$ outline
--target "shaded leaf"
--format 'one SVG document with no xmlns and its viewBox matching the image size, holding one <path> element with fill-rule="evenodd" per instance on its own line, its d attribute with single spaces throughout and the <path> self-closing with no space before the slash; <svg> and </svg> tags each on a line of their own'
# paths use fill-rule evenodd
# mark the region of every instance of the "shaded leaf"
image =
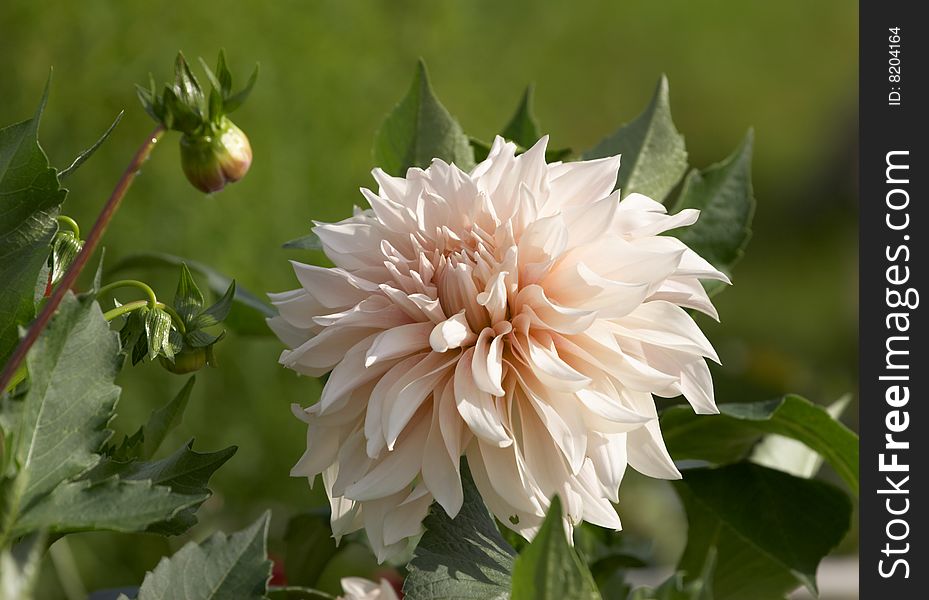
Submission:
<svg viewBox="0 0 929 600">
<path fill-rule="evenodd" d="M 408 566 L 408 574 L 404 582 L 403 590 L 406 600 L 431 600 L 435 598 L 453 598 L 463 600 L 509 599 L 514 551 L 500 535 L 475 486 L 465 463 L 462 463 L 462 478 L 464 504 L 455 519 L 451 519 L 437 503 L 433 504 L 424 522 L 426 531 L 415 550 L 413 559 Z"/>
<path fill-rule="evenodd" d="M 684 572 L 678 571 L 658 587 L 654 589 L 640 588 L 633 591 L 628 600 L 714 600 L 713 593 L 713 575 L 716 563 L 716 547 L 709 547 L 703 567 L 698 577 L 686 581 Z"/>
<path fill-rule="evenodd" d="M 236 285 L 234 279 L 229 285 L 225 292 L 216 303 L 204 310 L 193 319 L 192 326 L 195 329 L 202 329 L 212 327 L 222 322 L 227 318 L 234 303 Z"/>
<path fill-rule="evenodd" d="M 688 406 L 676 406 L 668 409 L 661 415 L 661 427 L 667 447 L 675 460 L 700 459 L 720 464 L 737 461 L 747 455 L 764 433 L 779 434 L 801 442 L 824 457 L 856 494 L 858 490 L 859 452 L 857 435 L 831 416 L 826 410 L 799 396 L 790 395 L 774 400 L 751 403 L 720 404 L 720 415 L 695 415 Z"/>
<path fill-rule="evenodd" d="M 688 208 L 695 208 L 701 211 L 698 221 L 692 226 L 674 230 L 671 234 L 677 237 L 718 269 L 729 275 L 734 264 L 740 259 L 751 236 L 751 223 L 755 208 L 751 176 L 753 133 L 750 129 L 734 153 L 722 161 L 703 170 L 692 170 L 686 178 L 672 212 Z M 708 291 L 716 292 L 726 284 L 713 281 L 708 286 Z"/>
<path fill-rule="evenodd" d="M 98 462 L 97 452 L 112 433 L 105 428 L 112 416 L 120 390 L 113 382 L 118 369 L 116 358 L 118 350 L 116 335 L 111 333 L 98 305 L 89 299 L 78 299 L 68 292 L 57 314 L 29 352 L 26 361 L 31 379 L 30 387 L 23 401 L 19 423 L 8 444 L 9 451 L 16 457 L 17 472 L 4 478 L 0 487 L 4 501 L 2 522 L 9 526 L 16 522 L 29 507 L 63 481 L 80 474 Z"/>
<path fill-rule="evenodd" d="M 818 453 L 798 440 L 778 434 L 767 434 L 753 449 L 750 458 L 751 462 L 786 472 L 795 476 L 805 478 L 811 478 L 818 472 L 822 465 L 824 458 Z M 846 395 L 824 409 L 834 419 L 838 420 L 851 401 L 851 395 Z"/>
<path fill-rule="evenodd" d="M 197 522 L 195 511 L 199 506 L 211 493 L 207 486 L 212 475 L 235 454 L 237 448 L 233 446 L 217 452 L 207 453 L 199 453 L 192 450 L 194 441 L 190 441 L 166 458 L 155 461 L 147 461 L 131 460 L 127 461 L 111 460 L 102 462 L 83 477 L 92 482 L 100 482 L 116 477 L 124 481 L 149 481 L 153 484 L 166 487 L 175 493 L 184 495 L 194 499 L 180 510 L 149 521 L 146 525 L 146 530 L 167 535 L 178 535 L 186 531 Z"/>
<path fill-rule="evenodd" d="M 124 111 L 120 111 L 114 121 L 94 144 L 79 154 L 73 161 L 70 166 L 59 172 L 59 180 L 64 180 L 69 176 L 93 155 L 108 138 L 120 122 L 124 114 Z"/>
<path fill-rule="evenodd" d="M 228 536 L 223 533 L 217 533 L 200 545 L 193 542 L 187 544 L 170 558 L 162 559 L 156 568 L 147 574 L 139 591 L 138 600 L 211 600 L 215 599 L 258 600 L 264 598 L 271 572 L 272 563 L 267 557 L 266 540 L 270 514 L 266 513 L 246 529 Z"/>
<path fill-rule="evenodd" d="M 283 244 L 282 248 L 288 249 L 309 250 L 322 250 L 322 243 L 318 236 L 315 233 L 311 232 L 309 234 L 291 240 Z"/>
<path fill-rule="evenodd" d="M 849 528 L 852 508 L 849 498 L 840 490 L 823 482 L 798 478 L 782 472 L 749 463 L 739 463 L 723 467 L 685 470 L 683 479 L 673 483 L 684 504 L 689 524 L 687 545 L 678 567 L 692 579 L 704 569 L 708 552 L 715 548 L 716 562 L 712 584 L 713 600 L 778 599 L 802 583 L 816 594 L 815 574 L 818 564 L 842 539 Z"/>
<path fill-rule="evenodd" d="M 511 600 L 599 600 L 601 596 L 591 573 L 567 540 L 563 523 L 560 498 L 555 497 L 540 529 L 533 540 L 514 561 L 513 570 Z"/>
<path fill-rule="evenodd" d="M 659 201 L 664 200 L 680 180 L 687 168 L 687 155 L 683 137 L 675 127 L 671 117 L 667 79 L 662 75 L 649 105 L 637 118 L 625 125 L 582 156 L 586 160 L 622 154 L 617 185 L 624 196 L 634 192 L 643 194 Z"/>
<path fill-rule="evenodd" d="M 41 497 L 21 514 L 12 530 L 14 537 L 40 529 L 58 533 L 98 530 L 126 532 L 143 531 L 153 523 L 170 519 L 184 509 L 201 503 L 209 494 L 192 495 L 173 492 L 169 487 L 157 485 L 148 480 L 133 481 L 110 478 L 97 483 L 87 480 L 61 483 L 48 494 Z"/>
<path fill-rule="evenodd" d="M 49 255 L 51 240 L 57 229 L 56 217 L 67 192 L 61 188 L 57 177 L 37 139 L 39 121 L 47 99 L 48 89 L 47 85 L 34 118 L 0 129 L 0 258 L 0 365 L 4 364 L 19 341 L 18 327 L 32 321 L 36 317 L 35 298 L 36 283 Z"/>
<path fill-rule="evenodd" d="M 181 271 L 173 302 L 173 306 L 183 321 L 185 325 L 189 325 L 195 316 L 199 313 L 203 306 L 204 302 L 204 297 L 186 264 L 181 263 Z"/>
<path fill-rule="evenodd" d="M 146 459 L 150 458 L 154 455 L 169 432 L 179 424 L 189 401 L 192 389 L 195 382 L 195 377 L 190 377 L 178 394 L 164 406 L 152 412 L 143 430 L 144 434 L 144 449 L 140 457 Z"/>
<path fill-rule="evenodd" d="M 435 96 L 430 84 L 424 62 L 420 60 L 411 86 L 407 94 L 388 116 L 377 133 L 375 138 L 374 155 L 375 164 L 391 175 L 403 176 L 410 167 L 427 167 L 435 157 L 454 164 L 468 172 L 474 165 L 473 155 L 468 139 L 457 122 Z"/>
<path fill-rule="evenodd" d="M 311 586 L 316 584 L 322 571 L 337 551 L 336 543 L 333 538 L 328 516 L 321 514 L 304 514 L 293 517 L 288 523 L 284 538 L 285 546 L 284 568 L 288 583 L 297 586 Z"/>
<path fill-rule="evenodd" d="M 538 123 L 533 113 L 532 103 L 534 86 L 528 85 L 523 95 L 520 104 L 508 123 L 501 132 L 501 136 L 516 143 L 523 148 L 528 148 L 541 138 L 541 134 Z"/>
</svg>

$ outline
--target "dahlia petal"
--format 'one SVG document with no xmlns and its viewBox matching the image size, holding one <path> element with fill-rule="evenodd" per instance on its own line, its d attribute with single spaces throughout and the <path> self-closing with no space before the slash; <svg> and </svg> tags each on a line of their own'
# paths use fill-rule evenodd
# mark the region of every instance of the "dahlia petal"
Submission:
<svg viewBox="0 0 929 600">
<path fill-rule="evenodd" d="M 422 522 L 426 516 L 433 499 L 427 488 L 420 483 L 397 508 L 387 513 L 384 520 L 383 535 L 385 544 L 391 545 L 417 535 L 423 531 Z"/>
<path fill-rule="evenodd" d="M 705 360 L 697 360 L 689 363 L 683 367 L 681 383 L 682 392 L 697 414 L 718 414 L 719 410 L 715 402 L 711 375 Z"/>
<path fill-rule="evenodd" d="M 296 327 L 287 322 L 283 317 L 276 316 L 266 319 L 266 323 L 271 330 L 287 347 L 292 348 L 297 347 L 306 341 L 311 334 L 311 330 Z"/>
<path fill-rule="evenodd" d="M 687 308 L 699 311 L 719 322 L 719 316 L 717 311 L 699 280 L 691 277 L 681 278 L 668 278 L 647 300 L 661 300 Z"/>
<path fill-rule="evenodd" d="M 481 391 L 494 396 L 504 396 L 502 385 L 502 353 L 503 349 L 500 336 L 494 336 L 495 332 L 492 328 L 485 328 L 478 337 L 473 353 L 471 369 L 475 384 Z"/>
<path fill-rule="evenodd" d="M 689 315 L 678 306 L 662 301 L 645 302 L 629 315 L 615 321 L 616 333 L 624 337 L 668 348 L 691 352 L 709 358 L 719 364 L 719 358 L 709 341 Z"/>
<path fill-rule="evenodd" d="M 596 525 L 617 531 L 622 529 L 622 524 L 616 511 L 610 502 L 601 492 L 601 485 L 591 460 L 587 459 L 582 467 L 573 483 L 573 488 L 580 497 L 582 508 L 582 516 L 584 520 Z"/>
<path fill-rule="evenodd" d="M 415 221 L 415 217 L 409 209 L 398 202 L 378 195 L 365 188 L 360 188 L 360 191 L 368 202 L 380 222 L 388 229 L 396 233 L 403 233 L 410 230 Z"/>
<path fill-rule="evenodd" d="M 458 360 L 458 352 L 449 355 L 430 353 L 414 367 L 405 373 L 388 391 L 385 401 L 381 419 L 388 450 L 392 451 L 397 440 L 418 409 L 438 386 L 439 382 L 451 374 Z"/>
<path fill-rule="evenodd" d="M 322 477 L 325 489 L 330 500 L 331 514 L 331 528 L 337 545 L 339 544 L 342 536 L 357 530 L 364 526 L 360 514 L 360 504 L 333 493 L 333 484 L 338 475 L 338 463 L 335 463 L 323 472 Z"/>
<path fill-rule="evenodd" d="M 505 496 L 500 495 L 491 483 L 491 478 L 485 467 L 485 461 L 479 448 L 480 444 L 471 444 L 467 452 L 468 465 L 475 484 L 487 507 L 502 524 L 531 540 L 538 531 L 544 518 L 544 511 L 540 506 L 538 510 L 528 511 L 520 510 L 509 503 Z"/>
<path fill-rule="evenodd" d="M 433 351 L 443 353 L 451 349 L 457 348 L 475 341 L 476 337 L 470 328 L 465 315 L 465 311 L 463 310 L 448 319 L 434 326 L 429 336 L 429 343 Z"/>
<path fill-rule="evenodd" d="M 493 398 L 490 394 L 480 389 L 476 384 L 472 369 L 473 357 L 476 351 L 472 348 L 465 351 L 459 359 L 454 376 L 454 390 L 457 409 L 461 417 L 476 436 L 492 444 L 502 447 L 510 445 L 514 442 L 504 427 Z"/>
<path fill-rule="evenodd" d="M 338 407 L 355 390 L 379 378 L 393 366 L 396 362 L 386 361 L 365 368 L 364 362 L 367 350 L 379 334 L 375 333 L 360 341 L 345 354 L 343 359 L 331 372 L 321 393 L 319 403 L 322 415 Z"/>
<path fill-rule="evenodd" d="M 405 443 L 399 443 L 394 451 L 389 452 L 372 467 L 362 478 L 346 487 L 344 495 L 356 501 L 362 501 L 380 498 L 396 493 L 409 485 L 421 470 L 422 462 L 420 453 L 429 431 L 429 421 L 418 421 L 406 434 Z"/>
<path fill-rule="evenodd" d="M 381 333 L 376 337 L 365 355 L 364 367 L 369 367 L 377 362 L 405 356 L 429 348 L 429 336 L 433 328 L 432 323 L 427 322 L 423 323 L 415 323 L 396 326 Z"/>
<path fill-rule="evenodd" d="M 381 376 L 371 393 L 367 406 L 363 427 L 364 435 L 367 440 L 366 449 L 367 455 L 372 458 L 379 457 L 387 444 L 385 429 L 383 425 L 383 415 L 385 411 L 385 405 L 395 384 L 429 355 L 424 353 L 412 356 L 397 363 Z"/>
<path fill-rule="evenodd" d="M 572 392 L 582 389 L 590 383 L 591 379 L 574 369 L 562 359 L 554 347 L 548 348 L 538 342 L 531 334 L 526 341 L 528 348 L 528 365 L 532 368 L 535 375 L 546 385 L 562 391 Z"/>
<path fill-rule="evenodd" d="M 628 464 L 637 471 L 650 477 L 662 479 L 681 479 L 682 477 L 666 448 L 657 419 L 648 423 L 643 427 L 627 433 L 627 448 Z"/>
<path fill-rule="evenodd" d="M 460 476 L 459 457 L 452 458 L 446 448 L 439 421 L 438 401 L 433 410 L 432 424 L 424 447 L 422 463 L 422 476 L 424 484 L 450 517 L 454 518 L 460 510 L 463 503 L 463 490 Z"/>
<path fill-rule="evenodd" d="M 406 197 L 409 185 L 407 179 L 400 177 L 395 177 L 388 174 L 380 168 L 376 168 L 372 170 L 372 175 L 379 186 L 379 195 L 394 202 L 402 204 L 402 200 Z"/>
<path fill-rule="evenodd" d="M 571 205 L 589 205 L 611 194 L 615 188 L 620 166 L 620 155 L 593 160 L 570 162 L 552 165 L 548 169 L 551 187 L 550 194 L 552 201 L 563 207 Z"/>
<path fill-rule="evenodd" d="M 519 511 L 530 514 L 537 514 L 541 516 L 545 514 L 545 508 L 539 500 L 545 497 L 529 477 L 525 468 L 521 468 L 521 457 L 514 447 L 502 448 L 478 441 L 477 446 L 483 459 L 483 465 L 489 478 L 491 487 L 503 498 L 507 498 L 507 503 Z"/>
<path fill-rule="evenodd" d="M 608 232 L 614 220 L 620 200 L 620 194 L 618 190 L 590 204 L 569 208 L 563 212 L 563 217 L 566 223 L 568 237 L 566 246 L 568 249 L 583 245 L 599 239 Z M 558 197 L 555 182 L 553 182 L 552 197 Z"/>
<path fill-rule="evenodd" d="M 592 432 L 588 437 L 588 447 L 587 454 L 596 472 L 597 478 L 601 483 L 608 499 L 615 503 L 619 501 L 618 491 L 624 475 L 627 463 L 627 442 L 625 433 L 607 434 Z"/>
<path fill-rule="evenodd" d="M 561 333 L 570 334 L 580 333 L 589 328 L 597 318 L 596 311 L 571 308 L 558 305 L 547 298 L 543 289 L 537 285 L 529 285 L 521 290 L 517 297 L 517 303 L 527 313 L 534 324 L 544 329 L 550 329 Z"/>
<path fill-rule="evenodd" d="M 269 295 L 281 318 L 294 327 L 306 330 L 315 330 L 319 328 L 314 320 L 315 316 L 329 311 L 312 296 L 300 288 L 290 293 Z"/>
<path fill-rule="evenodd" d="M 356 305 L 378 290 L 377 285 L 371 282 L 356 276 L 340 268 L 325 268 L 291 261 L 297 277 L 302 286 L 317 302 L 328 308 L 346 308 Z"/>
<path fill-rule="evenodd" d="M 628 426 L 627 431 L 637 428 L 650 421 L 652 417 L 641 414 L 623 406 L 612 397 L 592 389 L 583 389 L 574 393 L 586 409 L 596 415 L 611 422 Z M 622 433 L 614 430 L 613 433 Z"/>
</svg>

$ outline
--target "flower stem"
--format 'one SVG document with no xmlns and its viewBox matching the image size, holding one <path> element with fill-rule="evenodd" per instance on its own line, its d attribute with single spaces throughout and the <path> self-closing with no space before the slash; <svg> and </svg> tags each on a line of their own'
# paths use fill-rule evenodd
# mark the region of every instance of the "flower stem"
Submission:
<svg viewBox="0 0 929 600">
<path fill-rule="evenodd" d="M 78 277 L 96 248 L 105 230 L 121 203 L 137 174 L 164 132 L 164 127 L 159 124 L 145 140 L 134 155 L 97 218 L 81 250 L 35 320 L 29 328 L 25 336 L 18 345 L 0 374 L 0 390 L 5 390 L 14 375 L 30 349 L 49 322 L 69 289 L 75 284 Z"/>
<path fill-rule="evenodd" d="M 109 322 L 121 316 L 144 307 L 157 308 L 162 310 L 169 314 L 179 332 L 182 334 L 186 333 L 186 328 L 180 316 L 173 308 L 158 301 L 152 306 L 148 300 L 138 300 L 114 308 L 103 314 L 104 318 Z"/>
<path fill-rule="evenodd" d="M 153 289 L 143 282 L 136 280 L 121 280 L 106 285 L 100 288 L 98 292 L 98 296 L 116 289 L 124 287 L 135 287 L 143 290 L 146 294 L 148 296 L 151 308 L 155 308 L 159 303 Z"/>
<path fill-rule="evenodd" d="M 73 231 L 74 235 L 77 239 L 80 239 L 80 228 L 77 222 L 73 219 L 65 215 L 60 215 L 56 218 L 59 223 L 67 226 Z"/>
</svg>

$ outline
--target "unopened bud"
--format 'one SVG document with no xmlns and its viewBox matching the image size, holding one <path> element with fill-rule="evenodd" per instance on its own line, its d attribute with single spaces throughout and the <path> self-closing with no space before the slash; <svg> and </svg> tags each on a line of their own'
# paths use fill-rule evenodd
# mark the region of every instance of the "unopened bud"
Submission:
<svg viewBox="0 0 929 600">
<path fill-rule="evenodd" d="M 206 193 L 213 193 L 221 190 L 228 184 L 240 180 L 249 170 L 252 160 L 252 151 L 247 135 L 228 118 L 223 117 L 218 127 L 208 134 L 200 135 L 184 134 L 180 141 L 183 170 L 189 181 L 198 189 Z"/>
<path fill-rule="evenodd" d="M 163 367 L 170 372 L 176 374 L 185 374 L 197 371 L 208 364 L 209 356 L 208 348 L 186 348 L 174 356 L 173 362 L 162 356 L 160 362 Z"/>
<path fill-rule="evenodd" d="M 52 243 L 52 250 L 49 261 L 51 269 L 48 283 L 49 287 L 56 285 L 64 275 L 67 270 L 82 248 L 83 246 L 83 241 L 79 239 L 70 231 L 59 231 L 55 236 Z"/>
</svg>

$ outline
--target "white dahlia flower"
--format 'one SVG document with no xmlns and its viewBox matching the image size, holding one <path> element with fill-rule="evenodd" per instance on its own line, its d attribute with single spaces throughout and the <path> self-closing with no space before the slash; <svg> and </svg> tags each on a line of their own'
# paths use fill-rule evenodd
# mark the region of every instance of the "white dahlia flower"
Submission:
<svg viewBox="0 0 929 600">
<path fill-rule="evenodd" d="M 453 518 L 463 504 L 459 460 L 465 456 L 477 487 L 490 510 L 502 523 L 530 539 L 536 532 L 554 495 L 561 496 L 567 530 L 582 520 L 617 530 L 621 525 L 613 505 L 627 463 L 642 474 L 663 478 L 681 477 L 663 443 L 653 396 L 672 397 L 683 394 L 698 413 L 717 413 L 706 358 L 719 361 L 711 345 L 684 307 L 718 317 L 698 279 L 729 280 L 679 240 L 661 233 L 696 222 L 698 211 L 690 209 L 669 216 L 661 204 L 634 192 L 622 200 L 614 189 L 621 158 L 545 164 L 546 137 L 518 157 L 515 145 L 497 137 L 487 159 L 468 173 L 437 159 L 427 169 L 411 168 L 403 179 L 373 170 L 379 193 L 361 189 L 371 208 L 335 224 L 316 224 L 315 230 L 334 269 L 293 262 L 301 288 L 271 296 L 280 314 L 269 323 L 287 346 L 280 363 L 304 375 L 319 376 L 331 371 L 318 403 L 293 411 L 308 424 L 307 449 L 291 473 L 312 479 L 321 472 L 331 504 L 335 537 L 363 527 L 380 561 L 403 547 L 406 539 L 421 532 L 421 523 L 434 499 Z"/>
<path fill-rule="evenodd" d="M 360 577 L 347 577 L 340 580 L 341 586 L 345 594 L 336 600 L 399 600 L 397 593 L 386 579 L 381 579 L 379 583 L 374 582 Z"/>
</svg>

